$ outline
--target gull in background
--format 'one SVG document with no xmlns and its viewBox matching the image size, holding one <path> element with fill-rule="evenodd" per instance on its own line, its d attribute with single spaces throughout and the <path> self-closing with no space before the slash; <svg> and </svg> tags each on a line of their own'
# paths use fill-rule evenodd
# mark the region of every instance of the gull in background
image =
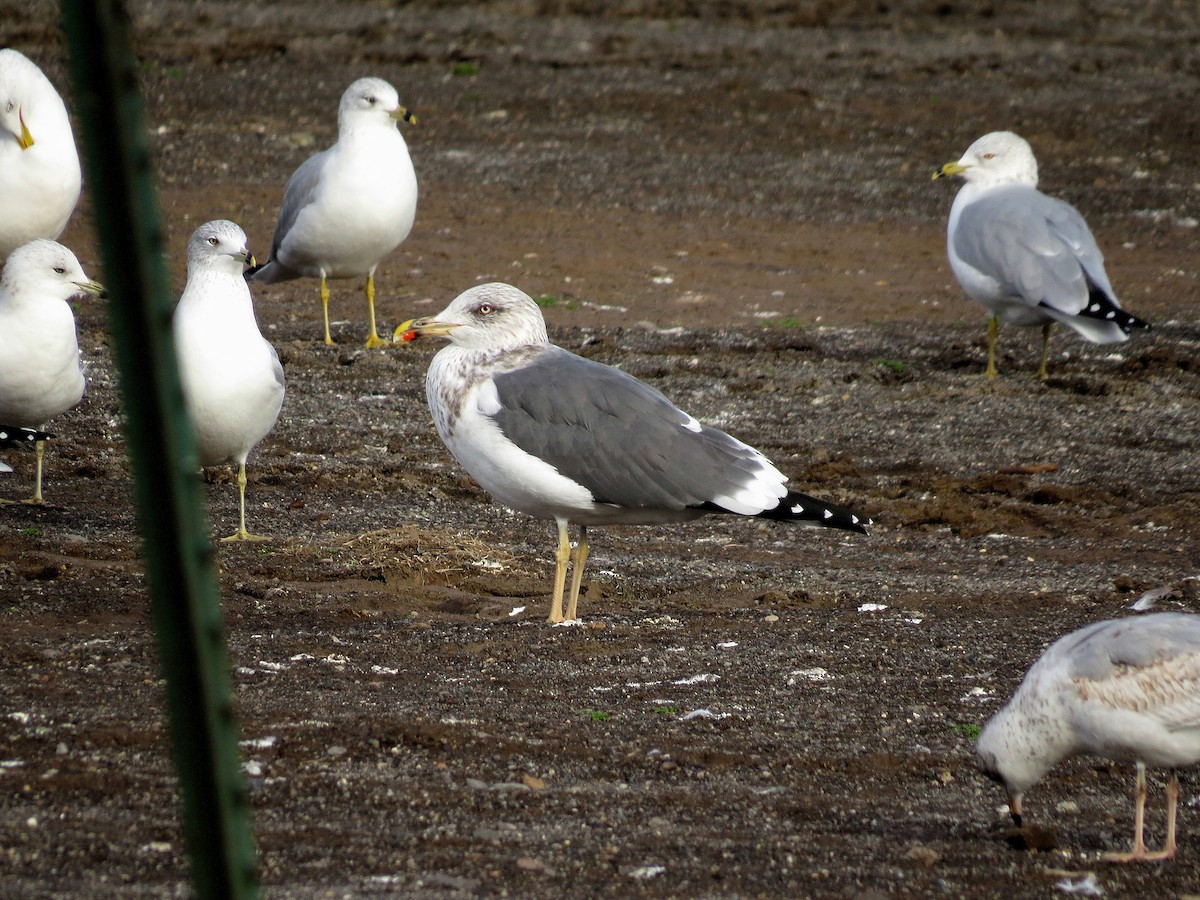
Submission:
<svg viewBox="0 0 1200 900">
<path fill-rule="evenodd" d="M 996 377 L 995 346 L 1000 319 L 1023 326 L 1041 325 L 1043 337 L 1039 379 L 1046 380 L 1050 332 L 1055 321 L 1068 326 L 1093 343 L 1125 342 L 1132 328 L 1148 329 L 1149 324 L 1123 310 L 1108 279 L 1100 250 L 1083 217 L 1073 206 L 1039 192 L 1037 163 L 1029 143 L 1012 132 L 992 132 L 975 141 L 958 161 L 946 163 L 932 175 L 936 179 L 959 174 L 966 182 L 955 197 L 949 217 L 947 242 L 950 265 L 966 294 L 989 311 L 987 378 Z"/>
<path fill-rule="evenodd" d="M 366 276 L 365 290 L 370 324 L 366 347 L 386 345 L 376 330 L 374 274 L 379 263 L 406 239 L 414 222 L 417 199 L 417 180 L 406 144 L 397 126 L 397 120 L 416 121 L 400 103 L 395 87 L 382 79 L 370 77 L 356 80 L 342 95 L 338 113 L 338 139 L 331 147 L 308 158 L 287 182 L 268 262 L 247 272 L 247 277 L 269 284 L 303 277 L 319 277 L 324 314 L 325 343 L 333 344 L 329 326 L 327 279 Z"/>
<path fill-rule="evenodd" d="M 36 64 L 13 48 L 0 49 L 0 263 L 18 247 L 38 238 L 55 239 L 62 233 L 77 203 L 81 188 L 81 169 L 71 126 L 64 103 L 53 85 Z"/>
<path fill-rule="evenodd" d="M 250 451 L 272 430 L 280 412 L 285 393 L 283 370 L 274 347 L 262 337 L 256 320 L 250 292 L 243 276 L 243 264 L 254 265 L 243 230 L 233 222 L 218 219 L 200 226 L 191 236 L 188 247 L 188 280 L 174 315 L 173 327 L 182 384 L 199 451 L 199 465 L 207 467 L 230 461 L 238 465 L 239 529 L 223 541 L 269 539 L 247 531 L 245 515 L 246 463 Z"/>
</svg>

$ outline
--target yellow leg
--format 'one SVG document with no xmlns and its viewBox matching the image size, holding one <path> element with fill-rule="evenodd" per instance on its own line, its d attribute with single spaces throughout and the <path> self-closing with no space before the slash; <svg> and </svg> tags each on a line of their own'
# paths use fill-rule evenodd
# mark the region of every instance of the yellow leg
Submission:
<svg viewBox="0 0 1200 900">
<path fill-rule="evenodd" d="M 331 337 L 328 306 L 329 306 L 330 293 L 328 288 L 325 274 L 322 272 L 320 284 L 320 292 L 323 305 L 324 323 L 324 340 L 327 345 L 334 345 L 335 343 Z"/>
<path fill-rule="evenodd" d="M 1048 322 L 1042 325 L 1043 339 L 1041 361 L 1038 376 L 1041 381 L 1045 381 L 1049 378 L 1047 369 L 1049 346 L 1053 322 Z"/>
<path fill-rule="evenodd" d="M 551 603 L 548 621 L 552 623 L 559 623 L 564 621 L 562 601 L 566 575 L 566 569 L 571 553 L 567 524 L 566 520 L 558 520 L 559 541 L 556 556 L 556 572 L 554 592 L 551 598 Z"/>
<path fill-rule="evenodd" d="M 370 330 L 365 346 L 371 348 L 385 346 L 392 342 L 381 339 L 377 331 L 374 303 L 375 297 L 373 271 L 368 274 L 365 287 L 365 292 L 368 305 Z"/>
<path fill-rule="evenodd" d="M 224 542 L 244 540 L 253 541 L 265 541 L 271 539 L 267 536 L 255 535 L 247 531 L 245 517 L 245 490 L 247 483 L 245 465 L 240 463 L 237 481 L 239 492 L 240 529 L 232 535 L 222 539 Z"/>
<path fill-rule="evenodd" d="M 987 378 L 996 378 L 998 373 L 996 366 L 995 346 L 998 333 L 999 324 L 997 315 L 989 318 L 988 325 L 987 339 L 988 345 L 988 364 L 985 374 Z"/>
<path fill-rule="evenodd" d="M 44 441 L 37 441 L 35 445 L 36 466 L 35 485 L 35 489 L 33 495 L 24 502 L 31 504 L 43 504 L 42 483 L 43 471 Z"/>
<path fill-rule="evenodd" d="M 589 550 L 586 535 L 586 526 L 580 525 L 580 535 L 571 559 L 573 571 L 571 589 L 566 616 L 569 621 L 577 618 L 577 604 L 584 568 Z"/>
</svg>

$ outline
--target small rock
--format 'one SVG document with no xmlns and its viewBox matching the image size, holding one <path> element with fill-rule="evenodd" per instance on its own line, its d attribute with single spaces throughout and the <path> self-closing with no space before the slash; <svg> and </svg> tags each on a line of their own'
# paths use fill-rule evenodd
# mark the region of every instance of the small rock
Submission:
<svg viewBox="0 0 1200 900">
<path fill-rule="evenodd" d="M 930 848 L 923 845 L 915 845 L 906 852 L 906 857 L 912 859 L 927 868 L 934 866 L 940 859 L 940 853 Z"/>
</svg>

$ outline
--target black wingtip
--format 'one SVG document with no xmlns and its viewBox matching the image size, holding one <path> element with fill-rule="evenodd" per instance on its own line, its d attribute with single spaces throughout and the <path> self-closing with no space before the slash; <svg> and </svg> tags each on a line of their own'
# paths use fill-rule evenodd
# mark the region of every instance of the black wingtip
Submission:
<svg viewBox="0 0 1200 900">
<path fill-rule="evenodd" d="M 1112 322 L 1126 334 L 1135 328 L 1143 330 L 1151 329 L 1151 324 L 1129 313 L 1117 305 L 1108 295 L 1098 288 L 1093 287 L 1090 291 L 1088 305 L 1079 315 L 1100 321 Z"/>
<path fill-rule="evenodd" d="M 15 426 L 8 426 L 0 425 L 0 446 L 8 447 L 17 446 L 28 446 L 53 438 L 52 434 L 38 431 L 37 429 Z"/>
<path fill-rule="evenodd" d="M 867 526 L 874 524 L 872 519 L 858 514 L 849 509 L 797 492 L 789 492 L 775 508 L 759 513 L 760 517 L 770 519 L 844 530 L 867 534 Z"/>
</svg>

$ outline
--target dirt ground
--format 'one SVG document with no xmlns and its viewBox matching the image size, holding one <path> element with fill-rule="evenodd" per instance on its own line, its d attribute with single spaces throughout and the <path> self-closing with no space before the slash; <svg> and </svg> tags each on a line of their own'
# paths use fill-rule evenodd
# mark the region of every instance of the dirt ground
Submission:
<svg viewBox="0 0 1200 900">
<path fill-rule="evenodd" d="M 1200 546 L 1200 319 L 1196 312 L 1200 199 L 1200 24 L 1188 3 L 772 2 L 349 3 L 137 3 L 137 34 L 175 285 L 183 286 L 186 237 L 206 219 L 234 218 L 265 257 L 284 181 L 306 155 L 332 141 L 339 93 L 363 73 L 389 78 L 419 119 L 405 130 L 422 189 L 414 233 L 377 273 L 384 324 L 435 311 L 479 280 L 506 280 L 543 299 L 555 341 L 653 382 L 688 411 L 760 448 L 803 489 L 875 517 L 866 538 L 714 516 L 684 526 L 596 529 L 580 628 L 546 625 L 554 528 L 494 505 L 442 448 L 423 400 L 431 344 L 367 351 L 360 284 L 334 283 L 335 349 L 322 344 L 315 282 L 255 288 L 260 323 L 285 362 L 288 394 L 278 425 L 250 460 L 250 525 L 273 541 L 217 550 L 263 886 L 271 897 L 708 897 L 1055 896 L 1088 884 L 1112 898 L 1200 894 L 1200 799 L 1194 774 L 1184 773 L 1180 857 L 1166 864 L 1119 868 L 1098 859 L 1131 838 L 1132 772 L 1091 757 L 1065 762 L 1027 796 L 1028 819 L 1055 832 L 1058 850 L 1014 851 L 1001 791 L 974 770 L 971 739 L 1050 640 L 1085 623 L 1123 615 L 1146 590 L 1175 586 L 1158 609 L 1196 609 Z M 0 506 L 0 741 L 0 894 L 6 897 L 185 896 L 189 890 L 104 308 L 81 300 L 78 320 L 90 378 L 85 402 L 52 423 L 44 506 Z M 1076 204 L 1093 225 L 1124 303 L 1155 328 L 1115 348 L 1056 334 L 1050 381 L 1035 381 L 1038 330 L 1003 329 L 1000 380 L 984 382 L 983 312 L 961 296 L 944 257 L 944 224 L 956 186 L 929 176 L 984 132 L 1008 127 L 1026 136 L 1040 158 L 1043 188 Z M 0 0 L 0 43 L 26 52 L 66 85 L 53 3 Z M 206 490 L 215 531 L 234 529 L 237 497 L 230 471 L 216 469 Z M 86 198 L 63 239 L 102 281 Z M 30 491 L 32 457 L 12 452 L 0 497 Z M 1162 840 L 1162 773 L 1153 773 L 1149 839 Z"/>
</svg>

